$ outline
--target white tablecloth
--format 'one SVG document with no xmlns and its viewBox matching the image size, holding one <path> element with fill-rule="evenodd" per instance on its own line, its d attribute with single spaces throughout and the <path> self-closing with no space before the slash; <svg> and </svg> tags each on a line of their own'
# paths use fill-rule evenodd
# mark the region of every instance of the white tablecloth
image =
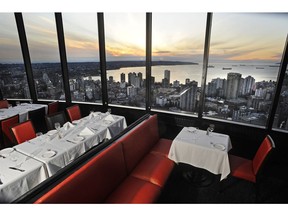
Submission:
<svg viewBox="0 0 288 216">
<path fill-rule="evenodd" d="M 199 168 L 203 168 L 215 174 L 221 174 L 221 180 L 227 177 L 230 172 L 230 167 L 229 163 L 228 152 L 232 147 L 230 139 L 231 138 L 227 135 L 213 132 L 206 136 L 206 131 L 200 130 L 196 130 L 193 128 L 184 127 L 181 131 L 173 141 L 168 155 L 169 158 L 177 163 L 181 162 L 192 165 Z"/>
<path fill-rule="evenodd" d="M 11 107 L 7 109 L 0 109 L 0 120 L 8 118 L 15 115 L 19 114 L 19 122 L 22 122 L 28 120 L 28 112 L 32 110 L 38 109 L 44 107 L 45 107 L 46 114 L 47 112 L 48 106 L 44 104 L 33 104 L 23 103 L 17 106 Z"/>
<path fill-rule="evenodd" d="M 99 113 L 92 113 L 92 114 L 75 122 L 73 126 L 71 123 L 66 123 L 60 130 L 61 138 L 58 132 L 54 130 L 16 146 L 12 149 L 10 148 L 1 150 L 0 154 L 3 153 L 4 158 L 0 156 L 0 202 L 8 203 L 16 199 L 55 173 L 94 146 L 98 144 L 106 138 L 109 139 L 127 127 L 125 118 L 121 116 Z M 24 172 L 8 168 L 18 165 L 23 162 L 23 164 L 18 168 L 25 170 Z"/>
<path fill-rule="evenodd" d="M 119 132 L 123 130 L 127 127 L 125 118 L 121 116 L 102 114 L 86 117 L 76 121 L 73 126 L 71 123 L 66 123 L 60 130 L 61 138 L 56 130 L 50 131 L 48 133 L 23 143 L 14 147 L 16 150 L 22 153 L 30 156 L 39 161 L 43 162 L 46 166 L 48 171 L 48 175 L 52 177 L 56 172 L 70 163 L 75 159 L 87 151 L 87 150 L 103 141 L 105 138 L 109 139 L 112 137 L 111 133 L 116 135 L 116 132 Z M 106 120 L 107 117 L 114 120 Z"/>
<path fill-rule="evenodd" d="M 27 156 L 16 151 L 11 148 L 7 149 L 0 150 L 0 154 L 6 158 L 0 157 L 0 178 L 2 185 L 0 182 L 0 203 L 2 202 L 4 203 L 11 202 L 19 197 L 36 186 L 47 178 L 47 172 L 44 166 L 44 164 Z M 17 170 L 10 169 L 9 167 L 15 167 L 15 166 L 26 171 L 22 172 Z"/>
</svg>

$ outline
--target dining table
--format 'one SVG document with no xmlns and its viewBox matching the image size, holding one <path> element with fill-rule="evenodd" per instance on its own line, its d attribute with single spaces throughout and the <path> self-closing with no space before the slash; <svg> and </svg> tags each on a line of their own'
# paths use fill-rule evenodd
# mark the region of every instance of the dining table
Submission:
<svg viewBox="0 0 288 216">
<path fill-rule="evenodd" d="M 52 176 L 64 167 L 71 163 L 77 158 L 93 147 L 97 145 L 106 139 L 110 139 L 127 127 L 127 125 L 125 117 L 108 113 L 95 112 L 91 112 L 88 116 L 72 122 L 66 122 L 62 127 L 57 130 L 51 130 L 44 134 L 37 136 L 34 138 L 11 148 L 7 148 L 0 151 L 0 203 L 8 203 L 18 198 L 39 184 L 46 179 Z"/>
<path fill-rule="evenodd" d="M 0 151 L 0 203 L 7 203 L 13 201 L 39 184 L 43 181 L 48 178 L 48 174 L 44 164 L 39 161 L 35 160 L 31 157 L 21 153 L 17 151 L 13 148 L 7 148 Z"/>
<path fill-rule="evenodd" d="M 88 116 L 78 120 L 73 121 L 72 123 L 68 122 L 63 125 L 60 129 L 51 130 L 44 134 L 14 147 L 18 151 L 35 159 L 45 164 L 49 176 L 53 175 L 61 169 L 83 154 L 91 148 L 99 144 L 105 139 L 111 139 L 116 132 L 124 130 L 127 126 L 125 118 L 122 116 L 113 115 L 104 113 L 96 112 L 98 113 L 93 113 Z M 38 150 L 38 152 L 34 153 Z"/>
<path fill-rule="evenodd" d="M 231 141 L 229 135 L 213 132 L 209 132 L 209 133 L 205 130 L 201 130 L 197 128 L 193 127 L 184 127 L 180 132 L 175 138 L 172 143 L 168 156 L 169 158 L 177 163 L 183 163 L 207 170 L 212 173 L 217 175 L 219 174 L 221 175 L 220 180 L 225 179 L 229 175 L 230 171 L 230 167 L 228 153 L 232 148 Z"/>
<path fill-rule="evenodd" d="M 18 114 L 19 116 L 19 122 L 23 122 L 27 120 L 28 120 L 28 112 L 34 110 L 39 109 L 43 107 L 45 107 L 45 111 L 47 114 L 48 106 L 45 104 L 21 103 L 19 105 L 3 109 L 0 109 L 0 120 L 2 120 L 13 116 Z"/>
</svg>

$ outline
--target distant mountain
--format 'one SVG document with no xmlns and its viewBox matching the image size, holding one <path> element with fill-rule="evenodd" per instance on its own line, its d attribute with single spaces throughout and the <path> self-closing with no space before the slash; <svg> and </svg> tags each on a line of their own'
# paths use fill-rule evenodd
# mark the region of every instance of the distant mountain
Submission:
<svg viewBox="0 0 288 216">
<path fill-rule="evenodd" d="M 123 68 L 124 67 L 141 67 L 146 66 L 146 62 L 144 61 L 107 61 L 106 64 L 107 70 Z M 198 65 L 198 63 L 191 62 L 173 61 L 152 61 L 152 66 L 167 65 Z"/>
</svg>

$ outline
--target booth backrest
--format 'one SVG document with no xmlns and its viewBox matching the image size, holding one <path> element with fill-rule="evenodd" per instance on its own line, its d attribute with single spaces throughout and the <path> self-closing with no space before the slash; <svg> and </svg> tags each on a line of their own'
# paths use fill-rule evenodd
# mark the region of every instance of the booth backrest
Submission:
<svg viewBox="0 0 288 216">
<path fill-rule="evenodd" d="M 148 119 L 141 123 L 138 127 L 133 130 L 133 133 L 131 133 L 124 137 L 121 141 L 123 145 L 123 150 L 126 164 L 128 173 L 130 173 L 136 166 L 158 141 L 159 140 L 158 125 L 157 115 L 153 115 Z"/>
<path fill-rule="evenodd" d="M 103 203 L 109 194 L 126 178 L 127 174 L 123 154 L 122 147 L 120 142 L 116 142 L 101 152 L 95 157 L 56 186 L 36 201 L 35 203 Z"/>
</svg>

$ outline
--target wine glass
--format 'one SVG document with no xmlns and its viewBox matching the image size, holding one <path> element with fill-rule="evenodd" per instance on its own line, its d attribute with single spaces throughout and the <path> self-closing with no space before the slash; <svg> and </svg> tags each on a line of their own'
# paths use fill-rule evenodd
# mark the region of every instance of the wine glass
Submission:
<svg viewBox="0 0 288 216">
<path fill-rule="evenodd" d="M 214 131 L 215 127 L 215 125 L 214 124 L 210 124 L 208 128 L 207 127 L 207 131 L 206 135 L 210 135 L 210 132 Z"/>
<path fill-rule="evenodd" d="M 57 121 L 54 125 L 56 130 L 59 131 L 61 126 L 60 125 L 59 121 L 58 123 Z"/>
<path fill-rule="evenodd" d="M 209 131 L 212 132 L 214 131 L 215 127 L 215 125 L 214 124 L 210 124 L 209 127 Z"/>
<path fill-rule="evenodd" d="M 111 115 L 111 108 L 108 108 L 106 113 L 109 115 L 110 113 Z"/>
</svg>

